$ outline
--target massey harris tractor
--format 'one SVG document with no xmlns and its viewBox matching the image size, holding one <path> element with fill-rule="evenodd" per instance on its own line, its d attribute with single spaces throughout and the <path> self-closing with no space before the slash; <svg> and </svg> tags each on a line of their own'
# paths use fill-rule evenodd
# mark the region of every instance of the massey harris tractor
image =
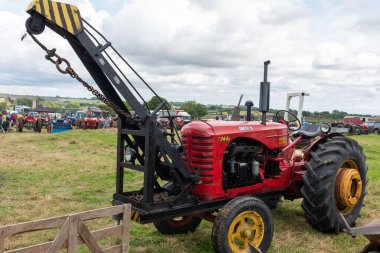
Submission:
<svg viewBox="0 0 380 253">
<path fill-rule="evenodd" d="M 77 128 L 90 129 L 96 129 L 100 128 L 103 123 L 103 112 L 101 109 L 94 107 L 89 107 L 85 110 L 81 111 L 77 111 L 76 113 L 75 126 L 76 124 Z"/>
<path fill-rule="evenodd" d="M 264 80 L 260 85 L 260 98 L 259 107 L 263 118 L 259 121 L 252 121 L 250 116 L 253 102 L 247 101 L 247 121 L 211 122 L 193 122 L 184 126 L 180 137 L 174 128 L 169 132 L 157 124 L 156 112 L 166 108 L 164 101 L 156 108 L 149 108 L 131 80 L 111 56 L 117 56 L 155 95 L 159 97 L 104 36 L 82 18 L 78 9 L 72 5 L 46 0 L 33 0 L 27 10 L 30 16 L 26 23 L 28 35 L 46 52 L 46 59 L 55 64 L 58 71 L 75 79 L 118 114 L 116 189 L 113 198 L 113 205 L 130 203 L 133 209 L 131 219 L 142 224 L 151 223 L 163 234 L 187 233 L 196 229 L 203 219 L 214 222 L 211 239 L 215 252 L 245 252 L 249 250 L 265 252 L 269 248 L 273 235 L 273 222 L 270 209 L 276 206 L 281 197 L 291 200 L 301 197 L 306 220 L 315 228 L 323 232 L 338 232 L 346 226 L 340 217 L 341 213 L 349 225 L 353 225 L 359 214 L 366 194 L 367 168 L 364 154 L 357 142 L 335 133 L 329 133 L 330 126 L 325 124 L 302 127 L 296 116 L 286 111 L 277 111 L 277 122 L 267 122 L 266 115 L 269 109 L 270 84 L 267 80 L 269 60 L 264 63 Z M 46 26 L 67 40 L 98 86 L 100 91 L 81 79 L 65 58 L 60 57 L 55 49 L 49 49 L 35 37 L 44 31 Z M 144 177 L 140 190 L 131 190 L 131 184 L 123 177 L 131 170 L 142 172 Z M 124 100 L 132 107 L 134 115 L 125 107 Z M 180 138 L 176 143 L 175 134 Z"/>
</svg>

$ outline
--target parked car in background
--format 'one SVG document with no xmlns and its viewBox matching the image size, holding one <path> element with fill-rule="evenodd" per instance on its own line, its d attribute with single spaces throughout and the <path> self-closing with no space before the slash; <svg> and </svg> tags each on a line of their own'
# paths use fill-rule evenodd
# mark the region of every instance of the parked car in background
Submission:
<svg viewBox="0 0 380 253">
<path fill-rule="evenodd" d="M 49 116 L 51 120 L 58 120 L 62 119 L 62 114 L 58 113 L 48 113 L 48 117 Z"/>
<path fill-rule="evenodd" d="M 380 122 L 368 122 L 368 128 L 370 133 L 377 134 L 377 135 L 380 134 Z"/>
<path fill-rule="evenodd" d="M 191 115 L 185 111 L 181 110 L 181 111 L 179 110 L 177 111 L 175 112 L 177 112 L 177 116 L 179 116 L 179 117 L 183 122 L 184 125 L 190 123 L 191 121 Z"/>
</svg>

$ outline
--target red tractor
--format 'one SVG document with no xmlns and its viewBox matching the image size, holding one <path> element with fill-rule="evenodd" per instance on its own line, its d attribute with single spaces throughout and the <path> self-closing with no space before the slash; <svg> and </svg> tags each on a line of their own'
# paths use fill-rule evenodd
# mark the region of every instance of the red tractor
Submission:
<svg viewBox="0 0 380 253">
<path fill-rule="evenodd" d="M 46 115 L 42 115 L 42 114 L 37 112 L 31 111 L 24 117 L 24 127 L 29 130 L 33 130 L 39 132 L 41 131 L 42 127 L 47 126 L 49 125 L 49 121 L 47 119 Z"/>
<path fill-rule="evenodd" d="M 38 116 L 38 112 L 36 112 L 32 111 L 28 113 L 24 118 L 24 127 L 29 130 L 33 130 L 36 123 L 37 118 Z"/>
<path fill-rule="evenodd" d="M 330 124 L 309 125 L 302 127 L 296 116 L 287 111 L 279 111 L 275 114 L 278 122 L 267 122 L 266 114 L 269 110 L 270 84 L 267 79 L 269 61 L 264 63 L 264 80 L 260 85 L 260 109 L 262 116 L 261 121 L 252 121 L 251 116 L 252 101 L 247 101 L 247 117 L 245 122 L 192 122 L 183 127 L 181 137 L 175 138 L 176 130 L 169 132 L 158 125 L 156 113 L 166 106 L 163 100 L 152 113 L 144 106 L 131 89 L 131 78 L 120 72 L 123 67 L 114 64 L 123 61 L 150 90 L 144 79 L 123 58 L 117 62 L 111 56 L 116 55 L 121 56 L 107 39 L 81 18 L 79 10 L 74 6 L 51 1 L 53 8 L 48 9 L 55 15 L 48 15 L 43 5 L 44 1 L 34 0 L 27 11 L 31 16 L 26 22 L 27 32 L 47 54 L 46 59 L 52 61 L 61 73 L 69 74 L 110 107 L 118 114 L 118 123 L 116 191 L 113 197 L 113 204 L 131 203 L 133 209 L 131 219 L 142 224 L 153 222 L 157 229 L 164 234 L 186 233 L 195 230 L 203 219 L 213 222 L 212 241 L 215 252 L 246 252 L 250 249 L 260 249 L 263 253 L 269 248 L 273 235 L 273 220 L 269 208 L 274 208 L 282 197 L 291 200 L 301 197 L 305 216 L 310 225 L 323 232 L 337 232 L 345 227 L 340 215 L 344 216 L 350 225 L 354 224 L 360 212 L 366 192 L 367 178 L 367 167 L 362 149 L 357 142 L 335 133 L 330 133 Z M 99 87 L 100 92 L 79 77 L 67 60 L 59 56 L 55 50 L 50 50 L 39 41 L 35 35 L 42 33 L 46 25 L 68 41 Z M 144 173 L 144 179 L 140 190 L 132 190 L 125 173 L 128 169 Z M 58 10 L 63 6 L 69 13 L 63 17 Z M 125 99 L 134 112 L 130 112 L 124 104 Z"/>
<path fill-rule="evenodd" d="M 89 107 L 86 109 L 81 111 L 77 111 L 76 114 L 75 124 L 76 124 L 78 128 L 89 129 L 97 129 L 101 127 L 103 123 L 104 119 L 103 118 L 103 111 L 100 109 L 96 107 Z"/>
</svg>

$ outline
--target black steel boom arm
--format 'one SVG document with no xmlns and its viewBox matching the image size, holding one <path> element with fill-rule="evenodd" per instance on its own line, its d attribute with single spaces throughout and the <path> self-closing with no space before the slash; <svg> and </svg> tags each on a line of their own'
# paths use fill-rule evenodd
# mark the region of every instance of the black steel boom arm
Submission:
<svg viewBox="0 0 380 253">
<path fill-rule="evenodd" d="M 79 11 L 75 6 L 47 0 L 33 0 L 27 10 L 31 16 L 26 23 L 28 34 L 38 34 L 44 31 L 45 25 L 66 39 L 74 50 L 106 98 L 112 102 L 127 114 L 131 114 L 123 102 L 124 99 L 131 107 L 135 113 L 135 121 L 128 120 L 124 115 L 119 113 L 117 180 L 116 194 L 122 194 L 124 190 L 124 169 L 129 166 L 124 156 L 125 148 L 128 146 L 136 151 L 140 165 L 131 165 L 130 167 L 135 168 L 143 166 L 140 170 L 144 172 L 144 204 L 153 203 L 154 187 L 159 170 L 169 170 L 165 172 L 172 177 L 168 179 L 181 188 L 197 182 L 197 177 L 184 163 L 181 156 L 169 141 L 164 133 L 158 126 L 155 114 L 146 109 L 135 96 L 126 83 L 132 85 L 112 59 L 106 50 L 114 48 L 99 32 L 95 31 L 106 42 L 102 45 L 90 31 L 84 27 Z M 166 166 L 160 167 L 160 163 Z"/>
</svg>

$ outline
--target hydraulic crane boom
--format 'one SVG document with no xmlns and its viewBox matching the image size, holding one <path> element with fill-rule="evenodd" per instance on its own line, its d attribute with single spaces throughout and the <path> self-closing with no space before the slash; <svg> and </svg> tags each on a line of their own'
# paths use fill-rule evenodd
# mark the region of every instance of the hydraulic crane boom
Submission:
<svg viewBox="0 0 380 253">
<path fill-rule="evenodd" d="M 63 74 L 67 73 L 81 82 L 99 98 L 103 97 L 77 76 L 66 59 L 62 58 L 57 54 L 55 49 L 49 50 L 33 36 L 43 32 L 46 26 L 66 39 L 74 50 L 100 89 L 104 97 L 102 101 L 107 103 L 115 110 L 119 117 L 117 156 L 117 177 L 115 197 L 125 197 L 126 192 L 124 188 L 124 169 L 128 168 L 144 172 L 144 186 L 142 190 L 142 202 L 145 207 L 154 203 L 154 195 L 161 187 L 157 181 L 158 177 L 169 182 L 174 191 L 178 192 L 178 198 L 187 193 L 197 181 L 197 176 L 187 167 L 182 159 L 182 154 L 178 152 L 177 146 L 167 140 L 167 136 L 175 133 L 167 133 L 158 127 L 155 113 L 166 105 L 162 102 L 152 113 L 140 103 L 131 90 L 131 87 L 139 95 L 132 83 L 110 56 L 110 51 L 115 52 L 136 75 L 143 83 L 147 85 L 137 72 L 129 65 L 113 47 L 109 41 L 82 18 L 78 9 L 72 5 L 46 0 L 33 0 L 27 10 L 31 17 L 26 22 L 27 32 L 47 53 L 46 59 L 52 61 Z M 123 99 L 129 104 L 135 113 L 134 117 L 124 104 Z M 61 66 L 67 64 L 66 70 Z M 126 152 L 130 155 L 127 161 Z"/>
</svg>

